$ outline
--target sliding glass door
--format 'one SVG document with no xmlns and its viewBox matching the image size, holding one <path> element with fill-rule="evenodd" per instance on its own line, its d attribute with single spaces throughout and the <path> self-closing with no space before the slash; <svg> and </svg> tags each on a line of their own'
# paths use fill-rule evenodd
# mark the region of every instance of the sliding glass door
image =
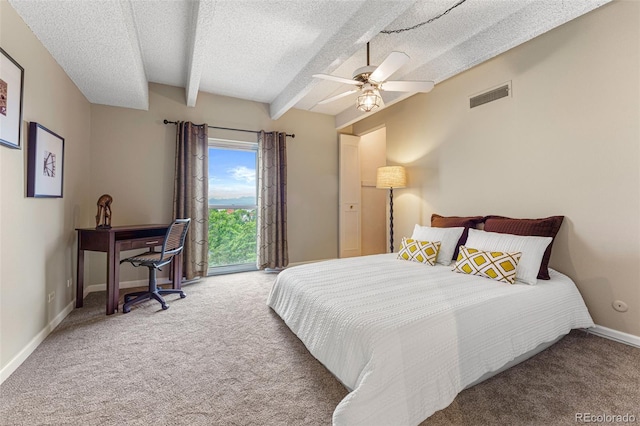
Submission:
<svg viewBox="0 0 640 426">
<path fill-rule="evenodd" d="M 256 269 L 256 222 L 257 200 L 257 143 L 210 139 L 209 146 L 209 274 L 229 273 Z"/>
</svg>

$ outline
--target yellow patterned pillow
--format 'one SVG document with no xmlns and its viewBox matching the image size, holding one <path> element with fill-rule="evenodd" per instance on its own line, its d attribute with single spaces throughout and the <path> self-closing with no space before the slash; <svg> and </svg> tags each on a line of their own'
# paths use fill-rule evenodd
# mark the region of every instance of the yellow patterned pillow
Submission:
<svg viewBox="0 0 640 426">
<path fill-rule="evenodd" d="M 482 251 L 464 246 L 460 246 L 458 257 L 453 270 L 459 272 L 474 275 L 478 275 L 511 284 L 513 284 L 516 278 L 516 272 L 517 266 L 522 254 L 521 252 L 510 253 Z"/>
<path fill-rule="evenodd" d="M 403 237 L 401 247 L 398 254 L 398 259 L 406 260 L 428 264 L 433 266 L 435 264 L 438 252 L 440 248 L 441 242 L 436 242 L 420 241 Z"/>
</svg>

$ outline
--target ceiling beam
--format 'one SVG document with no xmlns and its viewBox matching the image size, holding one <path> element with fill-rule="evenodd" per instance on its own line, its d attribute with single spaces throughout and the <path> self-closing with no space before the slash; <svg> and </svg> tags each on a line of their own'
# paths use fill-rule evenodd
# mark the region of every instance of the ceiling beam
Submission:
<svg viewBox="0 0 640 426">
<path fill-rule="evenodd" d="M 270 105 L 270 115 L 273 120 L 278 119 L 306 95 L 318 83 L 311 75 L 318 73 L 325 73 L 329 74 L 336 70 L 341 64 L 359 50 L 364 48 L 366 43 L 414 4 L 416 0 L 374 0 L 365 2 L 353 16 L 318 52 L 302 69 Z"/>
<path fill-rule="evenodd" d="M 104 2 L 53 2 L 13 1 L 11 5 L 52 56 L 90 103 L 145 110 L 149 107 L 148 84 L 143 61 L 135 18 L 130 1 L 126 0 Z"/>
<path fill-rule="evenodd" d="M 126 30 L 128 40 L 131 46 L 131 58 L 133 61 L 131 68 L 136 78 L 129 82 L 137 87 L 138 94 L 135 108 L 148 110 L 149 97 L 148 96 L 148 81 L 145 70 L 143 56 L 140 44 L 136 22 L 132 4 L 129 0 L 120 0 L 120 7 L 122 11 L 122 17 Z"/>
<path fill-rule="evenodd" d="M 611 1 L 612 0 L 595 0 L 590 2 L 580 3 L 562 3 L 554 4 L 551 8 L 547 5 L 542 6 L 535 2 L 527 5 L 505 18 L 484 29 L 471 38 L 467 39 L 430 61 L 422 64 L 407 74 L 403 76 L 403 80 L 431 80 L 437 84 L 465 71 L 531 39 Z M 335 129 L 341 129 L 416 94 L 417 93 L 385 92 L 384 97 L 385 104 L 383 108 L 366 113 L 351 107 L 335 115 Z M 531 31 L 515 35 L 512 28 L 528 28 L 527 24 L 531 21 L 531 16 L 535 16 L 543 25 L 538 25 Z M 467 52 L 485 52 L 480 56 L 476 57 L 473 61 L 469 61 Z M 495 84 L 503 83 L 498 80 Z"/>
<path fill-rule="evenodd" d="M 197 0 L 193 5 L 192 33 L 190 39 L 190 46 L 188 46 L 189 55 L 188 57 L 189 61 L 186 81 L 185 83 L 186 105 L 195 108 L 203 69 L 207 57 L 208 45 L 211 41 L 211 36 L 213 25 L 215 6 L 214 0 Z"/>
</svg>

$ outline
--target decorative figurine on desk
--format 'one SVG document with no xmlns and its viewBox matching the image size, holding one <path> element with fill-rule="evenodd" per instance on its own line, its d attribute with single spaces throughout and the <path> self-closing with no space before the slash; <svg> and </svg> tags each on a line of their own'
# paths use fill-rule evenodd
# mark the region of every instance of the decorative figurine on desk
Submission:
<svg viewBox="0 0 640 426">
<path fill-rule="evenodd" d="M 96 229 L 111 229 L 111 209 L 112 197 L 108 194 L 104 194 L 98 199 L 97 204 L 98 208 L 96 218 Z M 100 222 L 102 218 L 102 223 Z"/>
</svg>

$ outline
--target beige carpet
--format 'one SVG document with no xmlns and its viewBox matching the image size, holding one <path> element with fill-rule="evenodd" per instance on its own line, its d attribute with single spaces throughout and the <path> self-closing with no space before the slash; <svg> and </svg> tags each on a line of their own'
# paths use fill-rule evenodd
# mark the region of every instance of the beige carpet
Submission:
<svg viewBox="0 0 640 426">
<path fill-rule="evenodd" d="M 74 310 L 20 367 L 0 387 L 0 425 L 330 425 L 333 410 L 347 392 L 333 376 L 307 352 L 303 345 L 264 303 L 275 275 L 260 272 L 219 276 L 185 287 L 187 298 L 167 297 L 171 309 L 162 311 L 157 303 L 148 303 L 126 314 L 104 315 L 104 292 L 87 296 L 84 308 Z M 556 345 L 530 360 L 460 394 L 451 406 L 428 419 L 421 425 L 507 425 L 574 424 L 576 412 L 619 414 L 632 413 L 640 424 L 640 349 L 574 331 Z"/>
</svg>

